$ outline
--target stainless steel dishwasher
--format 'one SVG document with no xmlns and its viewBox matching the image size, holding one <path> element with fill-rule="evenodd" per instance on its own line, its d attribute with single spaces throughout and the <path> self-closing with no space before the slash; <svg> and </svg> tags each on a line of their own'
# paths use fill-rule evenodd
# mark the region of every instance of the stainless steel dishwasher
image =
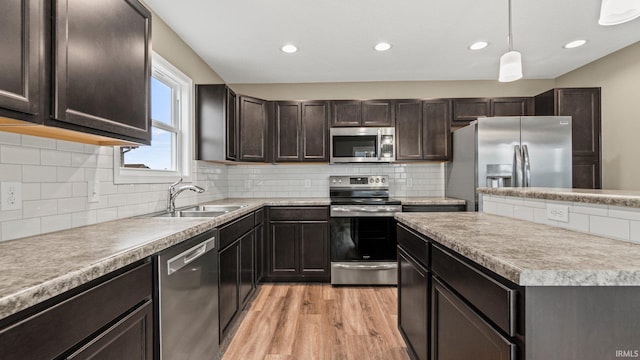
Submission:
<svg viewBox="0 0 640 360">
<path fill-rule="evenodd" d="M 219 355 L 218 330 L 218 270 L 216 244 L 218 233 L 217 229 L 212 229 L 161 252 L 155 257 L 157 273 L 157 294 L 159 345 L 159 352 L 161 360 L 186 359 L 217 359 Z"/>
</svg>

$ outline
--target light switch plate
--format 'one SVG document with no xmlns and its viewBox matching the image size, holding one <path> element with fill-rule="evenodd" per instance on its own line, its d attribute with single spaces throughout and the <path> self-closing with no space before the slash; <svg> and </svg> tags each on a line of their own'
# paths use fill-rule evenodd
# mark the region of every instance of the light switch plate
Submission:
<svg viewBox="0 0 640 360">
<path fill-rule="evenodd" d="M 547 204 L 546 207 L 547 215 L 547 219 L 562 222 L 569 222 L 569 207 L 566 205 L 551 204 Z"/>
<path fill-rule="evenodd" d="M 18 210 L 22 208 L 22 184 L 19 182 L 2 182 L 0 185 L 0 199 L 1 205 L 0 209 L 3 211 Z"/>
<path fill-rule="evenodd" d="M 99 202 L 100 190 L 100 182 L 97 180 L 92 180 L 88 181 L 88 203 L 97 203 Z"/>
</svg>

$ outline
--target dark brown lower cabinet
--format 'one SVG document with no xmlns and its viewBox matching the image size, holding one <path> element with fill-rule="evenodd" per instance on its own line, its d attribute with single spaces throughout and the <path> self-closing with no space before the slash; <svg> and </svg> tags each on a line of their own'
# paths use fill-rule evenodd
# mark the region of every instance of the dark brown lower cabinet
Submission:
<svg viewBox="0 0 640 360">
<path fill-rule="evenodd" d="M 218 294 L 219 302 L 219 323 L 220 343 L 228 331 L 228 327 L 239 308 L 238 289 L 239 279 L 240 245 L 239 241 L 236 242 L 219 252 L 219 290 Z"/>
<path fill-rule="evenodd" d="M 255 246 L 254 231 L 251 231 L 243 236 L 239 241 L 240 243 L 240 267 L 239 290 L 239 300 L 241 304 L 245 303 L 255 288 L 254 276 L 254 256 Z"/>
<path fill-rule="evenodd" d="M 266 249 L 268 270 L 264 278 L 269 281 L 330 281 L 329 254 L 329 232 L 328 207 L 272 207 L 269 211 L 268 249 Z"/>
<path fill-rule="evenodd" d="M 114 325 L 110 327 L 76 352 L 65 359 L 114 359 L 151 360 L 153 357 L 153 352 L 151 346 L 153 342 L 153 308 L 151 300 L 146 303 Z M 145 342 L 140 340 L 145 338 Z"/>
<path fill-rule="evenodd" d="M 153 307 L 152 298 L 153 278 L 152 265 L 148 259 L 91 282 L 48 301 L 2 320 L 0 327 L 0 359 L 6 360 L 43 359 L 121 359 L 148 360 L 153 359 Z"/>
<path fill-rule="evenodd" d="M 486 360 L 505 360 L 516 359 L 516 346 L 498 332 L 486 322 L 457 296 L 438 280 L 434 277 L 432 287 L 432 360 L 458 360 L 463 359 Z"/>
<path fill-rule="evenodd" d="M 429 328 L 430 318 L 429 295 L 430 275 L 428 271 L 401 248 L 398 246 L 398 327 L 410 350 L 417 360 L 425 360 L 429 359 Z"/>
</svg>

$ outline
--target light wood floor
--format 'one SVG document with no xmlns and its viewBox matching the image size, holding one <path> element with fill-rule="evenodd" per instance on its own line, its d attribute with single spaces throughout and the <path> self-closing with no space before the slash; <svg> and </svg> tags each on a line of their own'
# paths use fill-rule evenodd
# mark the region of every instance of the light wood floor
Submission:
<svg viewBox="0 0 640 360">
<path fill-rule="evenodd" d="M 353 360 L 376 359 L 384 360 L 399 359 L 409 359 L 404 342 L 397 329 L 397 299 L 395 287 L 333 287 L 328 284 L 263 284 L 244 317 L 225 353 L 223 360 L 297 360 L 320 359 Z"/>
</svg>

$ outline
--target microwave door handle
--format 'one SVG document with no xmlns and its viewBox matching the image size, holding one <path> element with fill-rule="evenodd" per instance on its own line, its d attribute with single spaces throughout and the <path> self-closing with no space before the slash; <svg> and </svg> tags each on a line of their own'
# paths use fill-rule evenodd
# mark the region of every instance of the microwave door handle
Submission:
<svg viewBox="0 0 640 360">
<path fill-rule="evenodd" d="M 377 159 L 380 160 L 381 160 L 382 148 L 382 144 L 381 129 L 377 129 L 377 143 L 378 147 L 377 152 Z"/>
</svg>

